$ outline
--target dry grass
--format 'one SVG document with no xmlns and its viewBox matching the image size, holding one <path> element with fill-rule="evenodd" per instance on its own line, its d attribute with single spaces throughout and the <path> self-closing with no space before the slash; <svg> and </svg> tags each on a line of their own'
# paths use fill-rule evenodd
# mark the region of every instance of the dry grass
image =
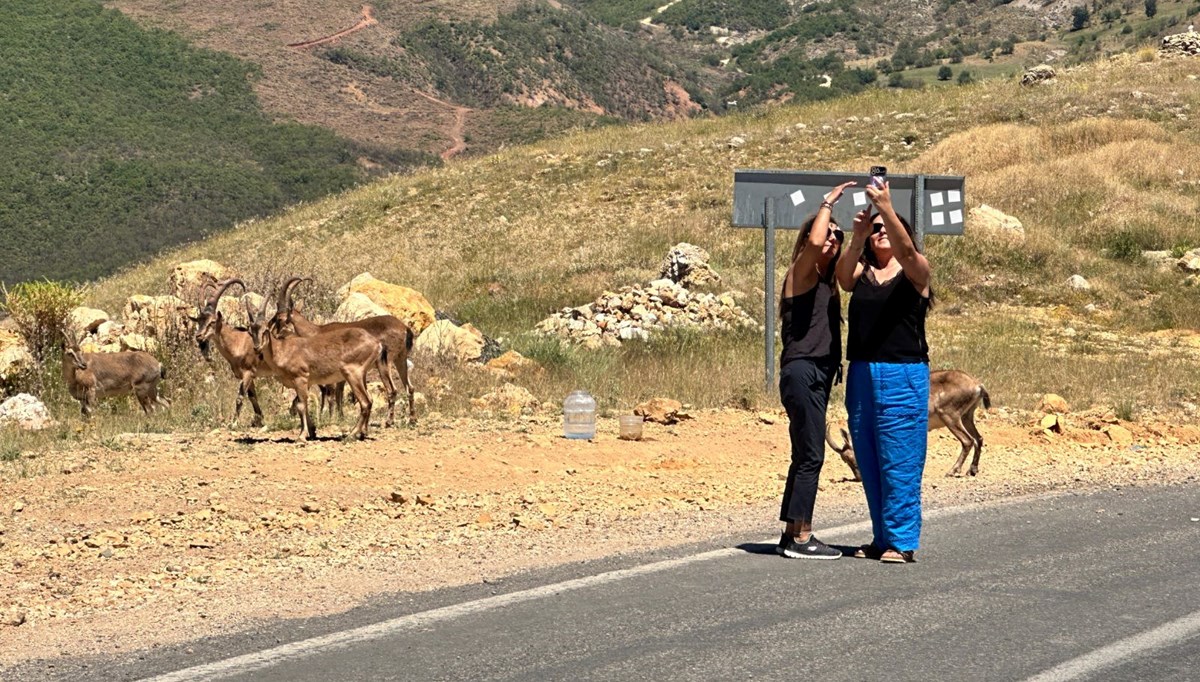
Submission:
<svg viewBox="0 0 1200 682">
<path fill-rule="evenodd" d="M 435 304 L 548 365 L 548 375 L 531 386 L 541 399 L 557 402 L 570 387 L 590 387 L 611 410 L 653 394 L 669 394 L 698 405 L 773 404 L 777 398 L 759 388 L 761 351 L 754 335 L 701 338 L 678 336 L 618 351 L 592 353 L 549 345 L 527 334 L 538 320 L 562 306 L 589 302 L 600 290 L 651 278 L 668 246 L 684 239 L 709 249 L 726 287 L 744 291 L 748 309 L 761 316 L 761 234 L 730 228 L 732 169 L 758 166 L 861 170 L 880 158 L 895 170 L 966 174 L 969 205 L 987 203 L 1021 218 L 1028 237 L 1019 244 L 969 230 L 966 238 L 930 238 L 929 250 L 943 307 L 930 323 L 936 365 L 960 365 L 983 376 L 997 397 L 1027 408 L 1041 390 L 1058 390 L 1083 403 L 1112 403 L 1132 385 L 1147 404 L 1167 405 L 1200 384 L 1194 373 L 1172 360 L 1154 363 L 1081 354 L 1070 364 L 1046 350 L 1039 330 L 992 319 L 996 302 L 1039 309 L 1055 306 L 1076 317 L 1089 302 L 1101 308 L 1107 327 L 1124 334 L 1197 324 L 1200 298 L 1179 276 L 1104 255 L 1112 240 L 1135 238 L 1143 249 L 1181 247 L 1200 235 L 1200 139 L 1182 115 L 1200 108 L 1200 94 L 1188 76 L 1200 73 L 1200 60 L 1142 63 L 1126 58 L 1065 72 L 1056 85 L 1026 89 L 1007 81 L 921 92 L 878 91 L 821 104 L 763 110 L 720 119 L 602 129 L 378 183 L 293 210 L 176 251 L 96 285 L 93 302 L 111 311 L 130 293 L 163 291 L 170 267 L 181 260 L 210 257 L 251 274 L 266 269 L 315 275 L 328 291 L 363 271 L 423 291 Z M 1061 283 L 1076 272 L 1093 281 L 1091 293 L 1065 292 Z M 964 334 L 970 339 L 949 349 L 945 340 Z M 747 142 L 737 149 L 727 143 L 735 134 Z"/>
</svg>

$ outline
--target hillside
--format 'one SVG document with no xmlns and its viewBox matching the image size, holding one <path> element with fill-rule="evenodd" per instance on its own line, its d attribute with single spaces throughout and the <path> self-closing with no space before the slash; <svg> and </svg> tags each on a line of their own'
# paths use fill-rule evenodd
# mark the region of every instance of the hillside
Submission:
<svg viewBox="0 0 1200 682">
<path fill-rule="evenodd" d="M 8 283 L 44 277 L 81 280 L 99 277 L 168 247 L 201 238 L 235 222 L 348 188 L 369 176 L 357 161 L 370 157 L 378 168 L 396 169 L 429 158 L 370 149 L 340 138 L 330 131 L 292 123 L 273 123 L 260 109 L 250 85 L 258 75 L 254 66 L 221 54 L 194 48 L 172 34 L 146 31 L 122 15 L 87 0 L 64 0 L 53 3 L 6 3 L 0 9 L 0 98 L 0 139 L 4 139 L 5 163 L 0 170 L 0 280 Z"/>
<path fill-rule="evenodd" d="M 987 377 L 989 391 L 1000 404 L 1024 404 L 1051 390 L 1075 403 L 1167 405 L 1200 393 L 1200 339 L 1187 335 L 1200 326 L 1200 289 L 1184 285 L 1182 274 L 1149 265 L 1141 250 L 1187 250 L 1200 236 L 1200 141 L 1189 119 L 1200 105 L 1200 60 L 1161 60 L 1125 57 L 1071 70 L 1052 85 L 1026 88 L 1008 80 L 924 92 L 875 90 L 845 99 L 682 123 L 601 129 L 379 182 L 183 248 L 98 285 L 92 294 L 98 307 L 116 309 L 128 294 L 161 292 L 172 264 L 205 256 L 234 266 L 261 282 L 297 273 L 316 277 L 316 290 L 328 293 L 362 271 L 422 290 L 434 304 L 551 367 L 551 375 L 535 389 L 550 400 L 577 384 L 588 385 L 609 406 L 657 393 L 673 394 L 702 406 L 770 400 L 759 391 L 759 346 L 753 332 L 713 337 L 670 335 L 620 349 L 588 352 L 540 340 L 528 333 L 538 320 L 557 309 L 590 301 L 602 290 L 650 278 L 670 244 L 685 240 L 708 248 L 727 287 L 747 293 L 742 304 L 761 316 L 761 235 L 730 228 L 732 170 L 748 166 L 861 170 L 880 160 L 896 171 L 966 174 L 969 206 L 988 204 L 1021 218 L 1026 229 L 1023 241 L 969 229 L 965 238 L 930 238 L 928 248 L 940 301 L 930 325 L 935 366 L 957 366 Z M 1091 281 L 1091 291 L 1069 291 L 1063 284 L 1074 273 Z"/>
</svg>

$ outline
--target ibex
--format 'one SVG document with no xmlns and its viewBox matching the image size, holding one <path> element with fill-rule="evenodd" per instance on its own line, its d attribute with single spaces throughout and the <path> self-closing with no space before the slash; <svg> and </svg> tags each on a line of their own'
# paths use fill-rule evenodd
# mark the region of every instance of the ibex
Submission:
<svg viewBox="0 0 1200 682">
<path fill-rule="evenodd" d="M 245 302 L 250 319 L 250 332 L 255 349 L 281 382 L 296 392 L 301 422 L 301 440 L 316 438 L 315 425 L 309 416 L 308 393 L 309 387 L 345 381 L 349 384 L 359 407 L 360 414 L 353 434 L 360 439 L 366 439 L 371 409 L 371 401 L 366 388 L 365 376 L 371 366 L 381 366 L 386 373 L 387 351 L 379 341 L 362 329 L 349 328 L 319 333 L 310 337 L 295 336 L 291 320 L 293 312 L 287 305 L 287 289 L 286 285 L 278 291 L 276 311 L 270 320 L 266 319 L 266 304 L 257 312 L 249 302 Z"/>
<path fill-rule="evenodd" d="M 214 344 L 223 358 L 227 361 L 234 376 L 239 382 L 239 392 L 235 403 L 234 424 L 236 424 L 245 398 L 249 398 L 254 414 L 251 426 L 258 427 L 263 425 L 263 413 L 257 399 L 254 382 L 260 373 L 271 373 L 260 360 L 249 331 L 228 325 L 217 308 L 220 299 L 230 287 L 236 284 L 245 289 L 244 283 L 238 279 L 228 279 L 219 283 L 215 293 L 205 296 L 200 307 L 199 315 L 193 319 L 196 323 L 196 339 L 202 354 L 207 358 L 209 354 L 209 343 Z"/>
<path fill-rule="evenodd" d="M 144 412 L 148 414 L 157 406 L 169 406 L 169 402 L 158 394 L 158 384 L 166 375 L 161 363 L 152 355 L 143 351 L 125 351 L 114 353 L 85 353 L 80 350 L 77 340 L 72 333 L 65 337 L 62 361 L 62 374 L 71 396 L 80 402 L 82 416 L 89 418 L 100 398 L 133 394 Z"/>
<path fill-rule="evenodd" d="M 968 473 L 971 477 L 977 475 L 983 440 L 975 424 L 974 417 L 977 406 L 982 402 L 984 409 L 990 409 L 990 398 L 982 383 L 961 370 L 938 370 L 930 373 L 929 415 L 928 430 L 946 427 L 963 445 L 959 458 L 946 476 L 959 476 L 968 452 L 974 447 L 974 454 Z M 842 442 L 838 444 L 830 432 L 834 425 L 829 425 L 826 430 L 826 441 L 833 450 L 837 452 L 851 469 L 855 480 L 862 480 L 849 434 L 845 428 L 839 428 Z"/>
<path fill-rule="evenodd" d="M 413 346 L 414 336 L 410 328 L 400 319 L 391 315 L 375 316 L 352 322 L 340 323 L 315 324 L 296 311 L 291 296 L 291 288 L 306 280 L 293 278 L 283 285 L 290 312 L 290 322 L 299 336 L 308 337 L 321 333 L 352 328 L 362 329 L 378 340 L 385 348 L 392 367 L 396 370 L 407 393 L 409 421 L 415 424 L 414 390 L 408 374 L 408 358 Z M 385 426 L 394 425 L 395 389 L 387 365 L 380 365 L 379 370 L 388 401 L 388 413 Z M 334 388 L 334 395 L 340 413 L 342 392 L 340 384 Z"/>
</svg>

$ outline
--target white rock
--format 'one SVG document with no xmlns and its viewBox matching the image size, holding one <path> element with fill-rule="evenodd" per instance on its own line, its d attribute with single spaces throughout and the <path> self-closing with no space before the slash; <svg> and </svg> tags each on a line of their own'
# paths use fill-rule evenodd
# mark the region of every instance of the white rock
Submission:
<svg viewBox="0 0 1200 682">
<path fill-rule="evenodd" d="M 1075 274 L 1068 279 L 1066 283 L 1069 288 L 1082 291 L 1090 290 L 1092 286 L 1082 275 Z"/>
<path fill-rule="evenodd" d="M 53 421 L 46 406 L 39 400 L 32 395 L 21 393 L 3 402 L 0 406 L 0 424 L 7 424 L 14 425 L 24 430 L 41 430 L 53 425 Z"/>
</svg>

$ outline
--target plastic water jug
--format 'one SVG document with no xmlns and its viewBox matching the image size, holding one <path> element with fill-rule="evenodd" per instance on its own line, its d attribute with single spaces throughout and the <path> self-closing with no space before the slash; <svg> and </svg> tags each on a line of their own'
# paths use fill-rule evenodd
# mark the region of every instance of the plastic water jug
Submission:
<svg viewBox="0 0 1200 682">
<path fill-rule="evenodd" d="M 596 426 L 596 400 L 584 390 L 575 390 L 564 399 L 563 406 L 563 435 L 569 439 L 594 439 Z"/>
</svg>

